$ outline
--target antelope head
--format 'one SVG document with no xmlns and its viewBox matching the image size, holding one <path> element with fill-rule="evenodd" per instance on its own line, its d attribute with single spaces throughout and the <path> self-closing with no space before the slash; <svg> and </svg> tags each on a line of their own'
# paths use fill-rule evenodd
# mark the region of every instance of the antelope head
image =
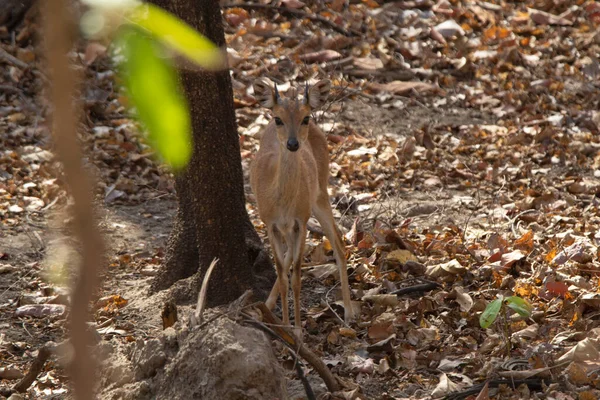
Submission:
<svg viewBox="0 0 600 400">
<path fill-rule="evenodd" d="M 329 80 L 321 80 L 312 86 L 306 85 L 303 96 L 299 97 L 296 88 L 291 88 L 283 95 L 279 93 L 276 84 L 271 85 L 267 79 L 263 78 L 256 81 L 253 86 L 255 95 L 258 101 L 262 106 L 271 110 L 273 115 L 279 141 L 282 147 L 292 152 L 296 152 L 299 148 L 305 144 L 308 136 L 308 129 L 312 111 L 322 106 L 326 101 L 331 86 Z"/>
</svg>

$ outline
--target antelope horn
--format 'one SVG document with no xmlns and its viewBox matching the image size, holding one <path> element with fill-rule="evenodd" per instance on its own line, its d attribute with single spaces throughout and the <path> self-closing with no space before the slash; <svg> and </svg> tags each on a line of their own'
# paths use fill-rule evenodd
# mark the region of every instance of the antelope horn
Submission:
<svg viewBox="0 0 600 400">
<path fill-rule="evenodd" d="M 306 83 L 305 88 L 304 98 L 303 100 L 304 104 L 306 104 L 308 103 L 309 91 L 309 85 L 307 84 Z"/>
<path fill-rule="evenodd" d="M 276 102 L 279 103 L 280 101 L 280 96 L 277 88 L 277 84 L 275 82 L 274 85 L 274 90 Z"/>
</svg>

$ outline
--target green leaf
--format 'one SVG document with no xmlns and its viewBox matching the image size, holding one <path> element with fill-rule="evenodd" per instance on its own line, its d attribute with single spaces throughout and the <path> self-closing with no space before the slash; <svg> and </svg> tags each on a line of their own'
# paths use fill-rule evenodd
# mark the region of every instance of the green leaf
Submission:
<svg viewBox="0 0 600 400">
<path fill-rule="evenodd" d="M 218 69 L 225 66 L 225 60 L 224 53 L 214 44 L 191 27 L 173 15 L 153 5 L 145 4 L 134 8 L 127 16 L 128 21 L 146 30 L 168 46 L 174 49 L 204 68 L 211 69 Z"/>
<path fill-rule="evenodd" d="M 480 326 L 485 329 L 489 327 L 495 320 L 501 308 L 502 304 L 503 298 L 499 298 L 491 302 L 490 302 L 480 317 Z"/>
<path fill-rule="evenodd" d="M 512 296 L 505 299 L 505 304 L 510 308 L 516 312 L 523 317 L 527 318 L 531 316 L 532 306 L 524 299 L 520 297 L 516 296 Z"/>
<path fill-rule="evenodd" d="M 137 111 L 138 118 L 147 129 L 150 142 L 160 154 L 166 163 L 175 169 L 180 169 L 186 165 L 192 154 L 191 124 L 188 106 L 180 86 L 176 71 L 161 56 L 159 46 L 151 37 L 138 29 L 129 28 L 124 30 L 120 39 L 125 57 L 122 67 L 122 75 L 129 98 Z"/>
</svg>

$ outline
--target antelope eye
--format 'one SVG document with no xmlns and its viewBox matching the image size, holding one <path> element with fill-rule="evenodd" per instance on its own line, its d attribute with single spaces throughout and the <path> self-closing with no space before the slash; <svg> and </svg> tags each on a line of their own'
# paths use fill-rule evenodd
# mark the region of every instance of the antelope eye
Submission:
<svg viewBox="0 0 600 400">
<path fill-rule="evenodd" d="M 274 118 L 276 125 L 281 126 L 283 125 L 283 120 L 282 122 L 281 118 L 277 117 Z"/>
<path fill-rule="evenodd" d="M 311 117 L 307 116 L 302 120 L 302 125 L 307 125 L 309 122 L 310 118 Z"/>
</svg>

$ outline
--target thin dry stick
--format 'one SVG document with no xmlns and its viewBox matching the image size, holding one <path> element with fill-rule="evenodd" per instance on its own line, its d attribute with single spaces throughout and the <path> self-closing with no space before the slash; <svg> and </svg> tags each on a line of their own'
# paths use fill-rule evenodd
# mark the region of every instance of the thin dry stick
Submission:
<svg viewBox="0 0 600 400">
<path fill-rule="evenodd" d="M 193 325 L 198 325 L 202 323 L 202 314 L 204 309 L 208 283 L 213 270 L 219 260 L 218 258 L 214 258 L 209 267 L 204 277 L 199 293 L 197 302 L 197 306 L 194 314 Z"/>
<path fill-rule="evenodd" d="M 17 383 L 11 388 L 16 392 L 23 393 L 27 391 L 27 390 L 35 380 L 43 368 L 45 363 L 52 353 L 55 347 L 54 343 L 50 342 L 45 345 L 38 350 L 38 355 L 31 365 L 26 375 Z"/>
<path fill-rule="evenodd" d="M 282 321 L 273 314 L 264 303 L 259 303 L 258 307 L 263 314 L 266 323 L 270 324 L 270 326 L 279 336 L 296 349 L 298 354 L 312 366 L 322 379 L 330 392 L 336 392 L 340 390 L 340 387 L 335 377 L 319 357 L 317 356 L 305 346 L 297 342 L 293 333 L 283 325 Z"/>
<path fill-rule="evenodd" d="M 360 36 L 360 33 L 353 30 L 347 30 L 338 25 L 334 22 L 327 19 L 319 15 L 310 14 L 301 10 L 284 7 L 280 7 L 267 4 L 241 3 L 237 4 L 227 4 L 223 5 L 222 9 L 234 8 L 238 8 L 260 10 L 272 10 L 284 15 L 286 14 L 302 18 L 306 18 L 313 21 L 321 23 L 330 27 L 334 30 L 346 36 Z"/>
<path fill-rule="evenodd" d="M 262 322 L 258 321 L 248 314 L 242 312 L 241 315 L 245 318 L 244 322 L 270 335 L 284 344 L 288 349 L 291 353 L 294 358 L 295 363 L 295 367 L 298 377 L 301 381 L 305 390 L 308 399 L 311 400 L 316 399 L 314 392 L 304 373 L 300 364 L 299 357 L 294 348 L 284 339 L 272 329 L 267 326 Z"/>
<path fill-rule="evenodd" d="M 64 167 L 66 181 L 74 201 L 73 210 L 76 237 L 82 245 L 82 259 L 78 269 L 79 274 L 72 290 L 72 304 L 70 324 L 70 332 L 74 355 L 69 369 L 74 385 L 76 399 L 93 399 L 95 376 L 95 364 L 87 348 L 93 344 L 92 333 L 86 329 L 86 321 L 90 320 L 89 304 L 97 287 L 98 276 L 103 262 L 103 242 L 96 225 L 93 210 L 93 182 L 84 171 L 82 164 L 81 150 L 78 142 L 76 127 L 78 116 L 73 104 L 77 80 L 74 72 L 70 67 L 67 54 L 73 48 L 70 34 L 71 18 L 68 11 L 69 2 L 65 0 L 47 0 L 44 12 L 48 66 L 52 77 L 51 101 L 54 106 L 53 123 L 53 137 L 57 154 Z"/>
<path fill-rule="evenodd" d="M 28 64 L 13 56 L 1 47 L 0 48 L 0 60 L 4 61 L 8 63 L 23 69 L 27 69 L 29 66 Z"/>
</svg>

